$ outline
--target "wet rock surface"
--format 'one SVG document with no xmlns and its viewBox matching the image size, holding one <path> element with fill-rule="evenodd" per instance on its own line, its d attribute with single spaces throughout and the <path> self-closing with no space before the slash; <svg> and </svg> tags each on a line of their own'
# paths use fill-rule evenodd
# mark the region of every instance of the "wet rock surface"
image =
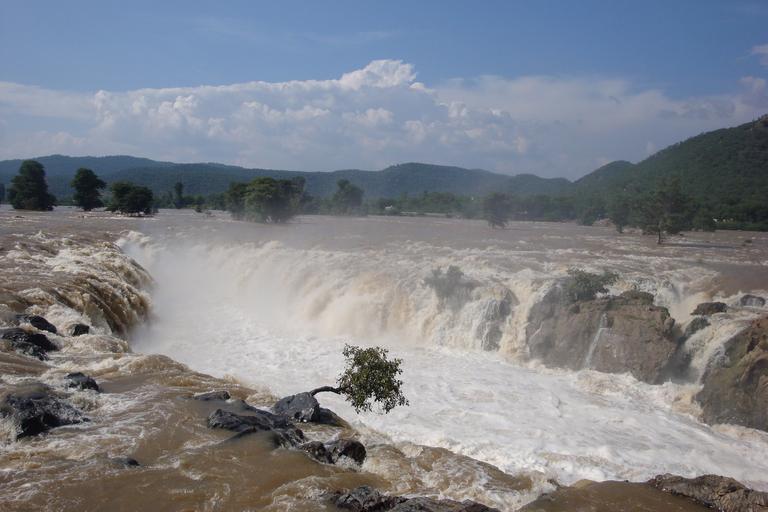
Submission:
<svg viewBox="0 0 768 512">
<path fill-rule="evenodd" d="M 71 327 L 71 337 L 75 337 L 88 334 L 90 333 L 90 326 L 83 324 L 78 323 Z"/>
<path fill-rule="evenodd" d="M 750 294 L 744 294 L 740 299 L 740 305 L 746 307 L 764 307 L 766 303 L 766 299 L 762 297 Z"/>
<path fill-rule="evenodd" d="M 617 296 L 606 297 L 574 303 L 566 299 L 561 287 L 554 287 L 541 302 L 533 307 L 529 316 L 528 343 L 531 357 L 539 359 L 547 365 L 577 370 L 586 368 L 609 373 L 630 373 L 637 379 L 651 383 L 660 383 L 667 375 L 672 359 L 679 347 L 679 331 L 666 308 L 653 305 L 653 298 L 649 293 L 630 291 Z"/>
<path fill-rule="evenodd" d="M 647 483 L 655 488 L 677 495 L 689 498 L 705 506 L 724 512 L 763 512 L 768 511 L 768 493 L 756 491 L 746 487 L 734 479 L 715 475 L 705 475 L 694 478 L 686 478 L 679 476 L 666 474 L 654 477 Z"/>
<path fill-rule="evenodd" d="M 719 363 L 711 365 L 702 377 L 703 389 L 695 397 L 702 407 L 702 419 L 708 423 L 731 423 L 768 431 L 768 363 L 768 315 L 754 321 L 744 330 L 725 343 L 724 348 L 724 356 Z"/>
<path fill-rule="evenodd" d="M 441 500 L 423 497 L 409 498 L 385 495 L 368 486 L 361 486 L 350 491 L 334 493 L 326 498 L 339 509 L 355 512 L 414 512 L 418 511 L 431 512 L 490 512 L 498 510 L 470 500 L 461 502 L 450 500 Z"/>
<path fill-rule="evenodd" d="M 90 389 L 88 390 L 101 391 L 96 381 L 91 377 L 80 372 L 74 372 L 66 375 L 67 386 L 71 388 L 76 388 L 82 390 Z"/>
<path fill-rule="evenodd" d="M 234 413 L 232 410 L 218 409 L 208 416 L 207 423 L 209 428 L 229 430 L 236 433 L 238 438 L 247 435 L 262 432 L 271 433 L 276 445 L 286 447 L 298 447 L 304 440 L 304 434 L 300 429 L 296 428 L 294 424 L 285 418 L 250 406 L 241 401 L 236 405 L 240 411 Z"/>
<path fill-rule="evenodd" d="M 53 343 L 44 335 L 40 333 L 33 333 L 20 328 L 8 328 L 4 329 L 0 329 L 0 339 L 5 340 L 11 349 L 36 358 L 42 360 L 47 360 L 47 352 L 59 350 L 57 345 Z"/>
<path fill-rule="evenodd" d="M 20 314 L 16 316 L 17 323 L 22 324 L 27 323 L 40 330 L 46 331 L 55 334 L 57 333 L 57 328 L 43 317 L 38 315 Z"/>
<path fill-rule="evenodd" d="M 279 400 L 272 408 L 272 412 L 277 415 L 285 417 L 295 422 L 304 423 L 308 422 L 336 426 L 343 426 L 344 422 L 330 410 L 320 406 L 316 398 L 310 392 L 304 392 L 293 395 L 289 395 Z"/>
<path fill-rule="evenodd" d="M 305 443 L 299 447 L 308 453 L 315 459 L 321 462 L 332 464 L 336 464 L 343 456 L 362 466 L 367 454 L 365 447 L 359 441 L 347 439 L 340 439 L 326 443 L 315 441 Z"/>
<path fill-rule="evenodd" d="M 706 302 L 698 305 L 691 314 L 694 315 L 710 316 L 714 314 L 726 312 L 728 308 L 726 304 L 722 302 Z"/>
<path fill-rule="evenodd" d="M 230 399 L 231 397 L 228 391 L 224 390 L 218 391 L 213 391 L 197 394 L 192 397 L 194 400 L 203 401 L 225 401 Z"/>
<path fill-rule="evenodd" d="M 63 399 L 57 396 L 50 387 L 37 383 L 9 389 L 0 396 L 0 415 L 10 419 L 17 425 L 17 438 L 34 436 L 56 427 L 80 423 L 87 420 L 80 411 Z"/>
<path fill-rule="evenodd" d="M 708 319 L 704 317 L 698 316 L 693 319 L 687 326 L 682 336 L 686 339 L 688 338 L 697 332 L 711 325 Z"/>
</svg>

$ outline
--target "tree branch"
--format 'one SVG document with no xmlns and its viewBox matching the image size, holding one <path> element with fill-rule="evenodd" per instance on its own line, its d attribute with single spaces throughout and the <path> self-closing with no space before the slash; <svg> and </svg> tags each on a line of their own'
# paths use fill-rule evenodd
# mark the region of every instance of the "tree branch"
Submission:
<svg viewBox="0 0 768 512">
<path fill-rule="evenodd" d="M 323 386 L 315 389 L 309 392 L 313 396 L 321 392 L 332 392 L 337 394 L 341 394 L 342 392 L 342 388 L 338 387 L 327 386 Z"/>
</svg>

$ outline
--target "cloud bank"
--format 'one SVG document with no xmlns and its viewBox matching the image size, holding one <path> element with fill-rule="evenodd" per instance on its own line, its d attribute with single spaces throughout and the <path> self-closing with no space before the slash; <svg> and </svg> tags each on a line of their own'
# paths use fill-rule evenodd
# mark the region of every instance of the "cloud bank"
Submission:
<svg viewBox="0 0 768 512">
<path fill-rule="evenodd" d="M 86 92 L 62 91 L 0 81 L 0 158 L 21 158 L 53 153 L 80 155 L 129 154 L 173 161 L 213 161 L 256 167 L 307 170 L 328 170 L 351 167 L 373 169 L 404 161 L 422 161 L 486 169 L 513 174 L 529 172 L 545 176 L 577 177 L 612 159 L 640 160 L 656 149 L 701 132 L 748 121 L 768 112 L 768 92 L 765 78 L 749 76 L 734 81 L 733 90 L 709 97 L 672 98 L 659 89 L 642 89 L 625 80 L 596 77 L 527 76 L 514 78 L 486 76 L 428 85 L 419 82 L 413 65 L 396 60 L 375 60 L 336 79 L 238 83 L 230 85 Z"/>
</svg>

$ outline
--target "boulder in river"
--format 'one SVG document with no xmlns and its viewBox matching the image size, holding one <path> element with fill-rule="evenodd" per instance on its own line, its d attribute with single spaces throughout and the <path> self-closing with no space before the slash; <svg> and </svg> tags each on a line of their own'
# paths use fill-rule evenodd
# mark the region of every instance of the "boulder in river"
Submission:
<svg viewBox="0 0 768 512">
<path fill-rule="evenodd" d="M 618 295 L 574 302 L 567 300 L 562 288 L 556 286 L 549 291 L 543 300 L 533 307 L 529 316 L 527 336 L 530 356 L 540 360 L 546 365 L 577 370 L 586 368 L 609 373 L 630 373 L 637 379 L 651 383 L 659 383 L 666 378 L 671 364 L 679 347 L 679 331 L 666 308 L 653 305 L 653 296 L 643 292 L 629 291 Z"/>
<path fill-rule="evenodd" d="M 32 436 L 39 434 L 53 428 L 61 426 L 80 423 L 87 420 L 82 413 L 67 402 L 56 395 L 50 387 L 38 383 L 10 389 L 0 396 L 0 415 L 11 419 L 17 426 L 17 438 Z"/>
<path fill-rule="evenodd" d="M 224 390 L 219 390 L 217 391 L 213 391 L 196 394 L 191 397 L 195 400 L 202 401 L 225 401 L 230 399 L 231 397 L 228 391 Z"/>
<path fill-rule="evenodd" d="M 310 392 L 305 392 L 287 396 L 279 400 L 272 408 L 272 412 L 277 415 L 285 417 L 293 421 L 303 423 L 308 422 L 339 426 L 342 426 L 342 420 L 336 416 L 333 412 L 320 406 L 316 398 Z"/>
<path fill-rule="evenodd" d="M 80 372 L 66 374 L 67 387 L 80 389 L 81 390 L 87 390 L 101 391 L 96 381 L 91 377 Z"/>
<path fill-rule="evenodd" d="M 209 415 L 207 421 L 208 427 L 227 430 L 237 433 L 239 437 L 260 432 L 267 432 L 271 433 L 276 444 L 285 447 L 296 447 L 305 441 L 303 432 L 297 428 L 287 418 L 249 406 L 243 402 L 244 415 L 227 410 L 218 409 Z"/>
<path fill-rule="evenodd" d="M 708 423 L 731 423 L 768 431 L 768 353 L 768 315 L 753 321 L 749 326 L 724 344 L 724 356 L 706 370 L 702 378 L 703 387 L 695 397 L 702 407 L 702 419 Z"/>
<path fill-rule="evenodd" d="M 361 486 L 350 491 L 333 493 L 328 498 L 331 503 L 341 509 L 356 512 L 415 512 L 419 511 L 426 512 L 494 512 L 499 510 L 468 500 L 461 502 L 450 500 L 441 500 L 423 497 L 409 498 L 385 495 L 368 486 Z"/>
<path fill-rule="evenodd" d="M 300 448 L 308 453 L 316 460 L 330 464 L 334 464 L 338 462 L 341 457 L 345 457 L 362 466 L 367 454 L 364 445 L 358 441 L 349 439 L 341 439 L 325 443 L 314 441 L 302 444 Z"/>
<path fill-rule="evenodd" d="M 44 334 L 38 333 L 32 333 L 20 328 L 9 328 L 5 329 L 0 329 L 0 339 L 5 340 L 12 349 L 37 358 L 41 360 L 47 359 L 46 353 L 50 351 L 55 351 L 59 350 L 57 346 L 50 341 Z"/>
<path fill-rule="evenodd" d="M 675 475 L 666 474 L 656 476 L 647 483 L 654 487 L 673 494 L 687 497 L 700 504 L 724 512 L 763 512 L 768 511 L 768 493 L 753 490 L 746 487 L 739 482 L 731 478 L 714 475 L 705 475 L 694 478 L 686 478 Z"/>
<path fill-rule="evenodd" d="M 692 313 L 694 315 L 710 316 L 714 314 L 726 312 L 727 310 L 727 305 L 722 302 L 705 302 L 698 305 Z"/>
<path fill-rule="evenodd" d="M 740 305 L 747 307 L 764 307 L 766 303 L 766 299 L 762 297 L 750 294 L 744 294 L 740 299 Z"/>
<path fill-rule="evenodd" d="M 683 335 L 684 338 L 687 339 L 694 334 L 699 331 L 711 325 L 707 318 L 700 316 L 696 316 L 698 317 L 693 318 L 686 328 Z"/>
<path fill-rule="evenodd" d="M 20 314 L 16 316 L 17 323 L 27 323 L 40 330 L 46 331 L 55 334 L 57 333 L 57 328 L 43 317 L 38 315 Z"/>
<path fill-rule="evenodd" d="M 78 323 L 71 327 L 71 337 L 75 337 L 91 333 L 90 332 L 90 326 L 80 323 Z"/>
</svg>

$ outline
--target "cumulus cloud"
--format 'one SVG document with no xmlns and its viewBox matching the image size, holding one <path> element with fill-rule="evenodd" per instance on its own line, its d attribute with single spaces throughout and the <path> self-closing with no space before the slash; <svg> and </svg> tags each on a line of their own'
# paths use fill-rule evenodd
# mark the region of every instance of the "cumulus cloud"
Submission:
<svg viewBox="0 0 768 512">
<path fill-rule="evenodd" d="M 230 85 L 87 92 L 56 91 L 28 85 L 0 82 L 0 158 L 28 157 L 51 153 L 100 154 L 126 153 L 176 161 L 216 161 L 256 167 L 320 170 L 356 167 L 374 169 L 398 162 L 414 160 L 481 168 L 510 173 L 532 172 L 545 176 L 577 177 L 612 159 L 638 160 L 657 148 L 706 130 L 748 121 L 768 110 L 768 94 L 764 78 L 749 76 L 734 82 L 734 90 L 712 97 L 672 98 L 659 89 L 639 89 L 626 80 L 585 77 L 528 76 L 513 78 L 488 76 L 430 84 L 419 83 L 413 65 L 395 60 L 377 60 L 332 80 L 258 81 Z"/>
<path fill-rule="evenodd" d="M 760 60 L 761 64 L 768 66 L 768 43 L 763 45 L 757 45 L 752 48 L 751 54 L 757 56 Z"/>
</svg>

